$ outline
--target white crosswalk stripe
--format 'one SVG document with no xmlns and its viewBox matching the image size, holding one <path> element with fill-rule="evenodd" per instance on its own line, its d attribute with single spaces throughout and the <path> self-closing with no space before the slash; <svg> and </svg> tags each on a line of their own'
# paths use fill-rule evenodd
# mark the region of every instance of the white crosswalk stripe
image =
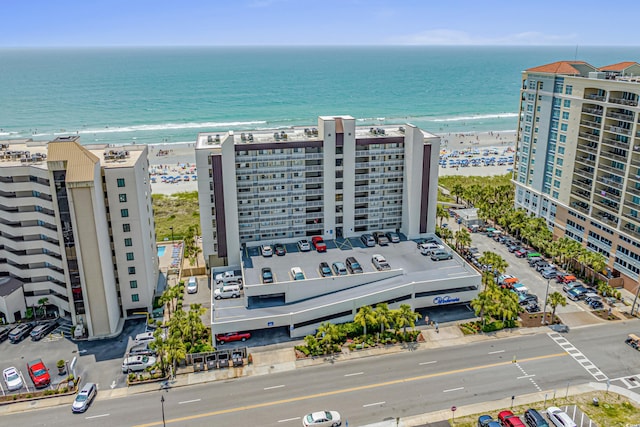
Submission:
<svg viewBox="0 0 640 427">
<path fill-rule="evenodd" d="M 591 375 L 598 381 L 603 381 L 608 380 L 608 377 L 598 368 L 582 353 L 574 346 L 562 335 L 559 333 L 554 332 L 546 334 L 564 350 Z"/>
</svg>

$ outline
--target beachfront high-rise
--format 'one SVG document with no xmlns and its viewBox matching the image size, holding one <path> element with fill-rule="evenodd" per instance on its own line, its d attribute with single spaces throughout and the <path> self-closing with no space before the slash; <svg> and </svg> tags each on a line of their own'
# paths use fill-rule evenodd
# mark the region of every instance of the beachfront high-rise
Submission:
<svg viewBox="0 0 640 427">
<path fill-rule="evenodd" d="M 568 236 L 590 250 L 601 253 L 608 259 L 611 276 L 617 279 L 615 283 L 635 292 L 640 272 L 640 112 L 638 105 L 640 94 L 640 63 L 624 62 L 598 68 L 581 61 L 562 61 L 527 69 L 522 75 L 516 163 L 513 178 L 516 188 L 515 205 L 546 219 L 556 237 Z"/>
<path fill-rule="evenodd" d="M 1 141 L 0 150 L 0 318 L 9 323 L 25 317 L 27 308 L 39 308 L 43 299 L 62 316 L 70 318 L 74 324 L 84 327 L 89 338 L 105 337 L 119 334 L 125 318 L 151 310 L 158 277 L 158 260 L 155 238 L 146 146 L 117 147 L 80 145 L 78 136 L 58 138 L 47 144 L 25 140 Z"/>
<path fill-rule="evenodd" d="M 352 237 L 375 231 L 399 231 L 411 238 L 436 230 L 437 180 L 440 138 L 425 132 L 412 125 L 376 127 L 356 127 L 356 120 L 351 116 L 319 117 L 317 127 L 294 128 L 276 132 L 268 131 L 213 133 L 199 133 L 196 145 L 196 159 L 203 245 L 203 253 L 208 266 L 239 265 L 242 245 L 257 245 L 261 242 L 292 242 L 311 236 L 321 236 L 327 239 Z"/>
</svg>

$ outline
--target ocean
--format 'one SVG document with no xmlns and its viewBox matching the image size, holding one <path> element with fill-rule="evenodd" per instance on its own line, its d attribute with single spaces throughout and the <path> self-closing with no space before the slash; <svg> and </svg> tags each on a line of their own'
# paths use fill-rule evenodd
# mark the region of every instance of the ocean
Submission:
<svg viewBox="0 0 640 427">
<path fill-rule="evenodd" d="M 59 135 L 80 134 L 82 143 L 143 144 L 194 142 L 198 131 L 281 129 L 298 125 L 315 125 L 319 115 L 347 114 L 356 118 L 359 125 L 374 125 L 411 123 L 434 133 L 515 130 L 522 70 L 554 61 L 577 58 L 598 66 L 624 61 L 640 61 L 640 47 L 272 47 L 148 48 L 0 49 L 0 139 L 27 138 L 50 140 Z"/>
</svg>

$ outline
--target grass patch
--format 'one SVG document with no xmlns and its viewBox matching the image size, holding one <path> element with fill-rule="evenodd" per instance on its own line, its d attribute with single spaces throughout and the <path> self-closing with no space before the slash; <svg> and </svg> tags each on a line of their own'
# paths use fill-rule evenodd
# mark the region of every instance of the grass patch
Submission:
<svg viewBox="0 0 640 427">
<path fill-rule="evenodd" d="M 170 240 L 172 235 L 171 228 L 173 226 L 173 238 L 180 241 L 187 233 L 188 227 L 194 227 L 199 231 L 200 224 L 200 220 L 198 198 L 198 194 L 195 190 L 194 192 L 181 192 L 170 195 L 156 194 L 152 194 L 152 200 L 154 212 L 155 229 L 157 241 L 163 241 L 165 238 Z"/>
</svg>

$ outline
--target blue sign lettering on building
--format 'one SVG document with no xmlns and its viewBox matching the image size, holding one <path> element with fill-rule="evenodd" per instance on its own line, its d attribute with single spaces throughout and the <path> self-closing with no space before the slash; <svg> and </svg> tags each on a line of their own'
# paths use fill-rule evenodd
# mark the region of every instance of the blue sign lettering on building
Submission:
<svg viewBox="0 0 640 427">
<path fill-rule="evenodd" d="M 433 299 L 433 303 L 437 305 L 449 304 L 453 303 L 460 302 L 460 298 L 456 297 L 453 298 L 448 296 L 438 296 Z"/>
<path fill-rule="evenodd" d="M 270 321 L 267 323 L 268 328 L 269 327 L 270 327 L 274 326 L 274 322 Z"/>
</svg>

